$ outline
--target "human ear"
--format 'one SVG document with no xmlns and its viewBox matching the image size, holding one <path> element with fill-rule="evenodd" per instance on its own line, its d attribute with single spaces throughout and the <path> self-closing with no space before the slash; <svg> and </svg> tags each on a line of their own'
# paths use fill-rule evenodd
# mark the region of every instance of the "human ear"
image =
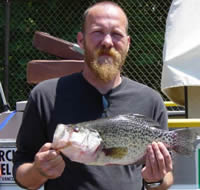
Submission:
<svg viewBox="0 0 200 190">
<path fill-rule="evenodd" d="M 131 40 L 130 36 L 127 36 L 128 40 L 127 53 L 129 51 L 129 47 L 130 47 Z"/>
<path fill-rule="evenodd" d="M 84 41 L 83 34 L 82 32 L 78 32 L 77 37 L 77 42 L 79 46 L 83 49 L 84 45 Z"/>
</svg>

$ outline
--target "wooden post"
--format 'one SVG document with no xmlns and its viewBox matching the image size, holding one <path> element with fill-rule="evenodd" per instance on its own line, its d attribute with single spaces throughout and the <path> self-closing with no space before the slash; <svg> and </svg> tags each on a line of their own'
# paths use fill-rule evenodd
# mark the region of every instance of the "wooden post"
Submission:
<svg viewBox="0 0 200 190">
<path fill-rule="evenodd" d="M 186 106 L 187 108 L 188 118 L 200 118 L 200 86 L 188 86 L 187 89 L 187 106 Z"/>
</svg>

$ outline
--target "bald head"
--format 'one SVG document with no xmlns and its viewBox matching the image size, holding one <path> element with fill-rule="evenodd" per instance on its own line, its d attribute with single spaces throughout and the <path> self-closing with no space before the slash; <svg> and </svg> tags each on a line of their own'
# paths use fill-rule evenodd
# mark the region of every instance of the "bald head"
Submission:
<svg viewBox="0 0 200 190">
<path fill-rule="evenodd" d="M 101 1 L 103 2 L 99 2 L 93 5 L 87 9 L 84 13 L 83 17 L 82 32 L 84 33 L 86 29 L 87 19 L 91 12 L 96 11 L 98 9 L 102 9 L 106 10 L 110 9 L 114 9 L 123 15 L 124 18 L 126 23 L 126 32 L 128 32 L 128 20 L 126 15 L 122 8 L 117 4 L 113 2 L 109 1 Z"/>
</svg>

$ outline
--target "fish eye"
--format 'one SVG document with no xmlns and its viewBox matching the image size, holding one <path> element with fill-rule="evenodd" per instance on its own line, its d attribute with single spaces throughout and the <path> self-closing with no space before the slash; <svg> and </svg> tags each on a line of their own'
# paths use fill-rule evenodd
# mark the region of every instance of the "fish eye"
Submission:
<svg viewBox="0 0 200 190">
<path fill-rule="evenodd" d="M 79 132 L 80 131 L 79 127 L 76 126 L 73 128 L 74 132 Z"/>
</svg>

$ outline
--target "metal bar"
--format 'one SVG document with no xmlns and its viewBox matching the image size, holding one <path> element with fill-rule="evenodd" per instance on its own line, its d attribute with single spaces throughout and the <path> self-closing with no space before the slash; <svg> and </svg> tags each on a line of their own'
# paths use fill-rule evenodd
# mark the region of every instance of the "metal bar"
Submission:
<svg viewBox="0 0 200 190">
<path fill-rule="evenodd" d="M 188 114 L 188 87 L 186 86 L 184 86 L 184 92 L 185 106 L 185 117 L 188 118 L 189 117 Z"/>
<path fill-rule="evenodd" d="M 167 111 L 169 117 L 172 116 L 170 117 L 175 116 L 181 116 L 185 117 L 185 111 Z"/>
<path fill-rule="evenodd" d="M 5 62 L 4 79 L 4 86 L 5 96 L 8 102 L 8 77 L 9 73 L 8 69 L 9 61 L 9 46 L 10 30 L 10 4 L 9 0 L 6 0 L 5 5 Z"/>
<path fill-rule="evenodd" d="M 168 127 L 170 128 L 174 128 L 189 127 L 200 127 L 200 119 L 168 119 Z"/>
<path fill-rule="evenodd" d="M 1 80 L 0 83 L 0 94 L 2 99 L 3 105 L 3 109 L 4 111 L 8 111 L 9 110 L 9 106 L 6 100 L 4 92 L 2 87 Z"/>
<path fill-rule="evenodd" d="M 4 92 L 2 87 L 1 80 L 0 83 L 0 92 L 3 104 L 4 105 L 6 105 L 7 104 Z"/>
<path fill-rule="evenodd" d="M 166 107 L 177 107 L 178 105 L 172 101 L 165 101 L 164 103 Z"/>
</svg>

